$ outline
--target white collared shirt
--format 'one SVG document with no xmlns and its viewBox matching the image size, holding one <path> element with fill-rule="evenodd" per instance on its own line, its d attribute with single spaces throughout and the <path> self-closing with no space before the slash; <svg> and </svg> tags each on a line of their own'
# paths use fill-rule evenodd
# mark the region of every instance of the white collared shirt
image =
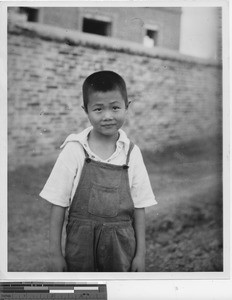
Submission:
<svg viewBox="0 0 232 300">
<path fill-rule="evenodd" d="M 88 143 L 88 136 L 93 127 L 89 127 L 78 134 L 70 134 L 61 146 L 62 150 L 44 187 L 40 194 L 40 196 L 53 204 L 65 207 L 69 207 L 71 203 L 78 185 L 85 159 L 85 154 L 83 148 L 87 151 L 91 159 L 116 165 L 122 165 L 126 163 L 126 159 L 129 148 L 130 141 L 123 130 L 119 129 L 119 138 L 116 144 L 116 149 L 112 156 L 105 160 L 102 159 L 92 152 Z M 140 149 L 135 145 L 130 155 L 128 174 L 129 176 L 129 182 L 131 193 L 135 208 L 141 208 L 151 206 L 157 203 L 151 187 L 147 171 L 143 161 L 142 155 Z"/>
</svg>

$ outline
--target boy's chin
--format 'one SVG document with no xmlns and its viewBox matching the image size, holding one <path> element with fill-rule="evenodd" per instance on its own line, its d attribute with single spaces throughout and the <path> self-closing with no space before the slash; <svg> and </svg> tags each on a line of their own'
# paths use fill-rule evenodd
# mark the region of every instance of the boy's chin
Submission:
<svg viewBox="0 0 232 300">
<path fill-rule="evenodd" d="M 118 134 L 118 130 L 113 130 L 115 131 L 105 131 L 100 133 L 105 136 L 110 136 L 108 137 L 112 136 L 116 136 Z"/>
<path fill-rule="evenodd" d="M 104 129 L 100 131 L 98 131 L 98 135 L 99 134 L 103 136 L 110 136 L 108 137 L 114 136 L 118 134 L 118 129 L 116 128 L 112 129 L 113 128 L 109 129 Z"/>
</svg>

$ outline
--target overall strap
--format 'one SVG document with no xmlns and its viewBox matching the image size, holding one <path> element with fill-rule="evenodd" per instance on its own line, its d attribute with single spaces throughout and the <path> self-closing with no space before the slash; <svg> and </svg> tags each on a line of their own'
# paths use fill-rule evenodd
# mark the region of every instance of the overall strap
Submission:
<svg viewBox="0 0 232 300">
<path fill-rule="evenodd" d="M 132 142 L 130 142 L 129 149 L 127 154 L 126 165 L 128 166 L 129 161 L 131 152 L 132 151 L 134 147 L 134 143 Z"/>
</svg>

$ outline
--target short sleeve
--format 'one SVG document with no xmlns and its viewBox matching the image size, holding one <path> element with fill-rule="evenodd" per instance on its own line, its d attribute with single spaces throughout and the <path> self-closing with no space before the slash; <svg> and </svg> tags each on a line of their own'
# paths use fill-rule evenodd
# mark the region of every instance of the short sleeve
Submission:
<svg viewBox="0 0 232 300">
<path fill-rule="evenodd" d="M 68 143 L 64 148 L 59 155 L 57 160 L 45 185 L 42 191 L 41 190 L 40 196 L 49 202 L 53 204 L 58 205 L 64 207 L 68 207 L 70 203 L 71 194 L 73 186 L 75 176 L 77 169 L 77 163 L 76 158 L 74 154 L 73 147 L 72 143 Z"/>
<path fill-rule="evenodd" d="M 130 165 L 132 173 L 131 176 L 131 193 L 135 208 L 143 208 L 151 206 L 157 204 L 151 185 L 147 170 L 143 160 L 142 154 L 139 148 L 135 144 L 134 148 L 131 153 Z"/>
</svg>

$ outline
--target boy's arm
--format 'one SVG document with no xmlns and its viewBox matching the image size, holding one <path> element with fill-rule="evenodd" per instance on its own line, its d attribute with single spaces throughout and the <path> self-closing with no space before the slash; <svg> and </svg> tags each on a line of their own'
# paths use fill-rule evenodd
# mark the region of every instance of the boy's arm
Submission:
<svg viewBox="0 0 232 300">
<path fill-rule="evenodd" d="M 146 252 L 145 239 L 145 208 L 135 208 L 134 217 L 134 226 L 136 241 L 136 253 L 132 263 L 131 271 L 136 272 L 144 272 L 145 270 L 145 256 Z"/>
<path fill-rule="evenodd" d="M 52 205 L 51 207 L 50 222 L 49 251 L 50 257 L 50 271 L 55 272 L 62 272 L 67 271 L 67 266 L 64 258 L 62 252 L 61 239 L 62 235 L 62 231 L 64 220 L 65 212 L 66 208 L 56 205 Z"/>
</svg>

